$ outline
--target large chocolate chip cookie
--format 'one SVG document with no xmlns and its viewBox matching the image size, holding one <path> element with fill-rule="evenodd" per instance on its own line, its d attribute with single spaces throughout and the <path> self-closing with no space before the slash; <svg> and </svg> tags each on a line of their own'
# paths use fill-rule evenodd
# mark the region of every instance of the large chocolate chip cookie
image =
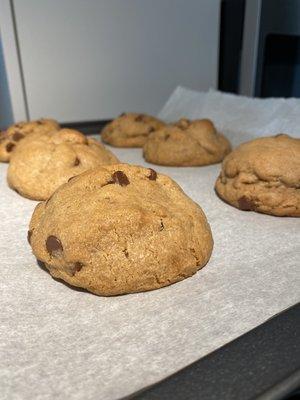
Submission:
<svg viewBox="0 0 300 400">
<path fill-rule="evenodd" d="M 224 159 L 221 173 L 217 180 L 215 188 L 220 197 L 232 205 L 242 210 L 249 210 L 279 216 L 300 216 L 300 139 L 293 138 L 285 134 L 281 134 L 274 137 L 259 138 L 243 144 L 238 147 Z"/>
<path fill-rule="evenodd" d="M 180 119 L 177 123 L 167 125 L 156 131 L 150 134 L 144 146 L 144 157 L 148 162 L 161 165 L 174 166 L 199 166 L 217 163 L 222 161 L 225 156 L 231 149 L 229 141 L 221 133 L 217 132 L 212 122 L 205 119 L 191 121 L 187 119 Z"/>
<path fill-rule="evenodd" d="M 33 134 L 22 140 L 12 155 L 8 170 L 8 175 L 7 177 L 9 185 L 19 193 L 25 197 L 36 200 L 45 200 L 62 184 L 66 182 L 72 177 L 92 168 L 105 164 L 111 164 L 119 162 L 115 156 L 99 142 L 91 138 L 87 138 L 80 132 L 70 129 L 62 129 L 56 132 L 50 132 L 42 134 L 37 133 Z"/>
<path fill-rule="evenodd" d="M 9 162 L 10 158 L 13 151 L 22 139 L 28 135 L 37 132 L 42 134 L 43 133 L 51 131 L 55 131 L 59 129 L 59 125 L 56 120 L 48 119 L 41 119 L 36 121 L 20 122 L 16 124 L 11 126 L 5 131 L 0 132 L 0 162 Z"/>
<path fill-rule="evenodd" d="M 210 227 L 201 208 L 189 198 L 173 180 L 150 169 L 124 164 L 117 164 L 88 171 L 78 176 L 59 188 L 47 202 L 39 203 L 34 212 L 29 227 L 28 238 L 34 254 L 38 260 L 42 261 L 54 277 L 62 279 L 72 285 L 84 288 L 99 295 L 114 295 L 156 289 L 179 281 L 192 275 L 206 264 L 212 252 L 213 242 Z"/>
<path fill-rule="evenodd" d="M 164 123 L 156 118 L 145 114 L 125 113 L 106 125 L 102 131 L 101 137 L 103 141 L 113 146 L 120 147 L 142 147 L 150 133 L 164 126 Z"/>
</svg>

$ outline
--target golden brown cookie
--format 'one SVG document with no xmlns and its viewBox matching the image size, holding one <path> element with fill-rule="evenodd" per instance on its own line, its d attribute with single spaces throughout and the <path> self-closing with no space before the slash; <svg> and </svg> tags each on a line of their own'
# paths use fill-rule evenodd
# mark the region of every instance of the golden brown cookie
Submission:
<svg viewBox="0 0 300 400">
<path fill-rule="evenodd" d="M 229 141 L 222 134 L 217 132 L 212 122 L 206 119 L 189 121 L 188 119 L 180 119 L 177 123 L 167 125 L 156 131 L 150 134 L 144 146 L 143 151 L 145 160 L 151 163 L 170 166 L 202 166 L 217 163 L 222 161 L 226 154 L 230 153 L 231 147 Z"/>
<path fill-rule="evenodd" d="M 279 216 L 300 216 L 300 139 L 293 138 L 284 134 L 280 134 L 275 136 L 256 139 L 243 144 L 238 147 L 227 156 L 223 161 L 221 173 L 217 180 L 215 188 L 220 197 L 233 206 L 242 210 L 249 210 Z"/>
<path fill-rule="evenodd" d="M 151 169 L 124 164 L 99 167 L 77 176 L 57 190 L 49 200 L 38 204 L 32 216 L 28 233 L 28 240 L 37 259 L 43 262 L 53 277 L 61 279 L 72 285 L 84 288 L 96 294 L 106 296 L 151 290 L 166 286 L 190 276 L 205 265 L 209 259 L 212 251 L 213 241 L 210 227 L 200 206 L 193 202 L 172 179 Z"/>
<path fill-rule="evenodd" d="M 75 130 L 69 129 L 62 129 L 56 132 L 50 132 L 42 134 L 38 133 L 34 133 L 23 139 L 12 154 L 7 177 L 9 186 L 25 197 L 36 200 L 45 200 L 62 184 L 66 182 L 72 177 L 92 168 L 105 164 L 111 164 L 119 162 L 115 156 L 99 142 L 91 138 L 87 138 L 81 133 Z"/>
<path fill-rule="evenodd" d="M 59 129 L 59 125 L 56 120 L 50 119 L 38 119 L 40 120 L 25 122 L 20 122 L 16 124 L 11 126 L 5 131 L 0 132 L 0 162 L 8 162 L 13 151 L 18 143 L 26 136 L 32 133 L 43 133 L 51 131 L 55 131 Z"/>
<path fill-rule="evenodd" d="M 123 114 L 105 126 L 101 133 L 101 137 L 104 142 L 116 147 L 143 147 L 144 144 L 149 134 L 165 125 L 164 123 L 156 118 L 144 114 L 130 113 L 123 113 Z"/>
</svg>

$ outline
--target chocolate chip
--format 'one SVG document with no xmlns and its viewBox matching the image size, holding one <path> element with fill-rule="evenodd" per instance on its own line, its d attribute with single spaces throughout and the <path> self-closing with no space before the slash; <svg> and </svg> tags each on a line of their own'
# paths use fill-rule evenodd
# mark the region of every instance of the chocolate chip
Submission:
<svg viewBox="0 0 300 400">
<path fill-rule="evenodd" d="M 135 119 L 136 122 L 143 122 L 144 118 L 144 115 L 143 114 L 139 114 Z"/>
<path fill-rule="evenodd" d="M 72 271 L 73 275 L 75 275 L 75 273 L 80 271 L 83 268 L 84 264 L 80 262 L 75 262 L 74 267 L 73 266 Z"/>
<path fill-rule="evenodd" d="M 30 243 L 31 238 L 33 231 L 31 230 L 29 230 L 27 234 L 27 238 L 29 245 Z"/>
<path fill-rule="evenodd" d="M 63 247 L 61 241 L 55 236 L 50 235 L 47 239 L 46 242 L 46 247 L 49 254 L 52 255 L 59 252 L 63 251 Z"/>
<path fill-rule="evenodd" d="M 44 122 L 42 120 L 38 120 L 37 123 L 39 125 L 43 125 Z"/>
<path fill-rule="evenodd" d="M 124 248 L 123 252 L 126 258 L 130 257 L 129 256 L 129 254 L 126 248 L 125 250 Z"/>
<path fill-rule="evenodd" d="M 164 138 L 164 140 L 168 140 L 170 136 L 170 134 L 166 134 Z"/>
<path fill-rule="evenodd" d="M 13 140 L 17 142 L 18 141 L 24 138 L 24 135 L 23 134 L 19 132 L 15 132 L 12 137 Z"/>
<path fill-rule="evenodd" d="M 80 262 L 76 262 L 75 265 L 75 271 L 78 272 L 81 270 L 84 265 L 82 265 L 84 264 Z"/>
<path fill-rule="evenodd" d="M 238 199 L 238 205 L 241 210 L 248 211 L 254 211 L 256 208 L 255 203 L 251 200 L 246 197 L 247 196 L 242 196 L 242 197 Z"/>
<path fill-rule="evenodd" d="M 113 182 L 118 184 L 121 186 L 126 186 L 130 183 L 128 179 L 128 178 L 124 172 L 120 171 L 115 171 L 112 176 Z M 108 182 L 111 183 L 113 183 L 112 182 Z"/>
<path fill-rule="evenodd" d="M 155 131 L 155 128 L 154 127 L 150 127 L 148 131 L 148 133 L 151 133 Z"/>
<path fill-rule="evenodd" d="M 151 180 L 155 181 L 157 179 L 157 175 L 156 171 L 150 168 L 150 173 L 148 177 L 150 181 Z"/>
<path fill-rule="evenodd" d="M 84 267 L 84 264 L 80 262 L 75 262 L 75 263 L 70 265 L 70 263 L 67 267 L 67 270 L 65 271 L 69 274 L 67 275 L 73 276 L 78 272 Z"/>
<path fill-rule="evenodd" d="M 78 166 L 80 163 L 80 161 L 78 157 L 77 156 L 74 162 L 74 166 Z"/>
<path fill-rule="evenodd" d="M 10 142 L 6 145 L 6 150 L 7 152 L 11 152 L 15 146 L 15 144 Z"/>
</svg>

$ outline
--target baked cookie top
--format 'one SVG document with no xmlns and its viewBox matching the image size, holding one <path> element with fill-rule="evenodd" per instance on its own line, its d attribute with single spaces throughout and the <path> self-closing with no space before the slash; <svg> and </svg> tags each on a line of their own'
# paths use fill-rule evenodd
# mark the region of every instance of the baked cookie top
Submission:
<svg viewBox="0 0 300 400">
<path fill-rule="evenodd" d="M 51 131 L 55 131 L 60 128 L 58 122 L 52 119 L 42 119 L 44 118 L 34 121 L 24 122 L 20 122 L 11 126 L 4 131 L 0 132 L 0 162 L 9 162 L 11 154 L 20 140 L 21 140 L 26 136 L 32 133 L 43 133 Z"/>
<path fill-rule="evenodd" d="M 245 210 L 251 210 L 281 216 L 300 216 L 300 139 L 293 138 L 285 134 L 280 134 L 275 136 L 259 138 L 240 145 L 225 158 L 222 165 L 222 171 L 216 183 L 216 188 L 217 192 L 224 200 L 238 208 Z"/>
<path fill-rule="evenodd" d="M 150 134 L 144 146 L 144 157 L 148 162 L 161 165 L 176 166 L 199 166 L 217 163 L 223 160 L 224 156 L 230 152 L 231 148 L 229 141 L 222 134 L 217 132 L 212 122 L 206 119 L 195 120 L 191 121 L 182 117 L 177 123 L 166 125 L 160 129 Z"/>
<path fill-rule="evenodd" d="M 45 200 L 62 184 L 66 182 L 72 177 L 92 168 L 105 164 L 110 164 L 119 162 L 115 156 L 99 142 L 91 138 L 87 138 L 81 133 L 75 130 L 69 129 L 62 129 L 56 132 L 34 133 L 23 139 L 12 154 L 7 176 L 9 185 L 23 196 L 37 200 Z"/>
<path fill-rule="evenodd" d="M 124 164 L 99 167 L 75 177 L 56 191 L 48 201 L 38 204 L 31 219 L 28 236 L 34 255 L 43 262 L 53 276 L 76 286 L 81 287 L 100 295 L 112 295 L 143 291 L 159 288 L 181 280 L 193 274 L 207 263 L 211 255 L 213 243 L 210 227 L 200 206 L 193 202 L 172 179 L 151 169 Z"/>
<path fill-rule="evenodd" d="M 129 113 L 124 113 L 104 127 L 101 133 L 101 137 L 103 141 L 113 146 L 120 147 L 143 147 L 144 144 L 149 134 L 165 125 L 164 123 L 156 118 L 145 114 Z"/>
</svg>

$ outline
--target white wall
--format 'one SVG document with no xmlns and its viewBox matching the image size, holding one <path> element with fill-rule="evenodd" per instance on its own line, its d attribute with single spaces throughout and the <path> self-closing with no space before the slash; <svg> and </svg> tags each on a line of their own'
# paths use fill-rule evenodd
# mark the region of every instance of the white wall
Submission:
<svg viewBox="0 0 300 400">
<path fill-rule="evenodd" d="M 15 32 L 15 27 L 13 19 L 13 14 L 10 0 L 0 0 L 0 29 L 1 33 L 0 38 L 1 42 L 0 47 L 0 129 L 2 129 L 9 125 L 16 120 L 27 120 L 27 115 L 25 102 L 24 89 L 22 83 L 20 63 Z"/>
<path fill-rule="evenodd" d="M 14 119 L 13 116 L 12 107 L 10 99 L 9 90 L 7 79 L 6 69 L 5 67 L 3 49 L 0 35 L 0 130 L 1 130 L 12 124 Z"/>
<path fill-rule="evenodd" d="M 122 112 L 131 110 L 157 113 L 169 95 L 178 84 L 204 90 L 216 85 L 218 64 L 219 8 L 220 0 L 25 0 L 14 0 L 16 20 L 30 119 L 42 116 L 52 116 L 61 121 L 93 120 L 110 118 Z"/>
</svg>

